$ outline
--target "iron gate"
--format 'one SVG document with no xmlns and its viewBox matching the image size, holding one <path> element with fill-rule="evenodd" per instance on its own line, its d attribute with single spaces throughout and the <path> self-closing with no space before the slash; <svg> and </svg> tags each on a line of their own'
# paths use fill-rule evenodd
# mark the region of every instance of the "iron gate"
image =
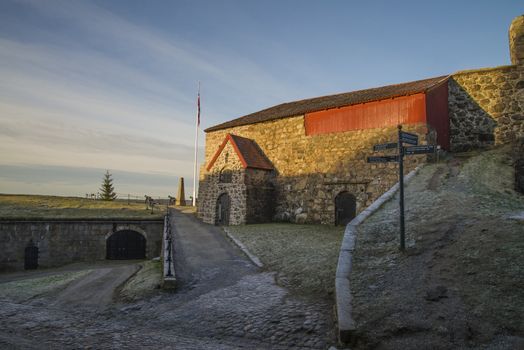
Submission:
<svg viewBox="0 0 524 350">
<path fill-rule="evenodd" d="M 137 259 L 145 259 L 146 244 L 146 240 L 143 235 L 137 232 L 129 230 L 114 232 L 107 240 L 106 246 L 107 250 L 106 258 L 114 260 Z"/>
</svg>

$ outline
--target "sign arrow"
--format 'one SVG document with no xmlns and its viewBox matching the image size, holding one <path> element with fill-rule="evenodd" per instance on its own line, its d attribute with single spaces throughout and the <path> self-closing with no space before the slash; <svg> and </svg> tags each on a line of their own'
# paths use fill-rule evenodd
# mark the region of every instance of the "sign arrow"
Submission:
<svg viewBox="0 0 524 350">
<path fill-rule="evenodd" d="M 368 163 L 379 163 L 394 162 L 398 162 L 399 157 L 395 155 L 396 156 L 386 156 L 372 157 L 368 157 L 367 160 Z"/>
<path fill-rule="evenodd" d="M 418 146 L 404 147 L 404 154 L 407 155 L 424 154 L 433 153 L 437 150 L 436 146 L 432 145 L 422 145 Z"/>
<path fill-rule="evenodd" d="M 400 132 L 399 135 L 400 141 L 404 143 L 407 143 L 411 145 L 417 145 L 418 143 L 418 135 L 410 133 L 404 132 Z"/>
<path fill-rule="evenodd" d="M 398 143 L 394 142 L 396 143 L 392 143 L 378 144 L 373 146 L 373 151 L 379 151 L 389 149 L 393 149 L 398 147 Z"/>
</svg>

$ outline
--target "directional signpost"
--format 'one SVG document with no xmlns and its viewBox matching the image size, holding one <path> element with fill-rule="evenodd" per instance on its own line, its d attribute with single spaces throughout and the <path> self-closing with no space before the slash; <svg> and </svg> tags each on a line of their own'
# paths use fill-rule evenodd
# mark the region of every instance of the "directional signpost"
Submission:
<svg viewBox="0 0 524 350">
<path fill-rule="evenodd" d="M 404 155 L 411 155 L 432 153 L 436 152 L 437 147 L 433 145 L 418 145 L 418 135 L 402 131 L 402 126 L 398 125 L 398 142 L 392 143 L 379 144 L 374 146 L 373 149 L 375 152 L 384 150 L 398 148 L 398 155 L 393 155 L 369 157 L 367 159 L 368 164 L 369 163 L 399 162 L 399 186 L 400 198 L 399 202 L 400 208 L 400 250 L 405 251 L 405 238 L 404 193 L 403 159 Z M 411 147 L 403 147 L 404 143 L 411 145 Z"/>
</svg>

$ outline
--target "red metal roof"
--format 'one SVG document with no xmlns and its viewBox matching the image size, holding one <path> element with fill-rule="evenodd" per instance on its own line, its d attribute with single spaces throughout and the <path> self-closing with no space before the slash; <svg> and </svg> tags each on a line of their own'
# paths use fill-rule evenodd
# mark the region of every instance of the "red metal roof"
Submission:
<svg viewBox="0 0 524 350">
<path fill-rule="evenodd" d="M 208 172 L 211 169 L 228 142 L 230 141 L 244 168 L 251 168 L 269 170 L 273 170 L 274 167 L 254 140 L 230 134 L 227 134 L 224 140 L 207 167 Z"/>
<path fill-rule="evenodd" d="M 300 115 L 323 110 L 342 107 L 362 103 L 382 100 L 384 99 L 410 95 L 418 93 L 424 92 L 448 78 L 447 75 L 433 78 L 375 88 L 319 97 L 280 104 L 212 127 L 206 129 L 205 132 L 209 132 L 238 126 L 251 124 Z"/>
</svg>

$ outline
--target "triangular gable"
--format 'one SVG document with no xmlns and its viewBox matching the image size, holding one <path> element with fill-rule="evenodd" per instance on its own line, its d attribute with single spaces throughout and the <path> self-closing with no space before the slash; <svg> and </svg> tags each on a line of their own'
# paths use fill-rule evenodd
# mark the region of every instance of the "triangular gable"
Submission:
<svg viewBox="0 0 524 350">
<path fill-rule="evenodd" d="M 230 142 L 241 163 L 244 168 L 251 168 L 269 170 L 275 169 L 271 163 L 253 140 L 231 134 L 227 134 L 224 140 L 214 155 L 206 169 L 209 171 L 212 167 L 226 146 L 228 142 Z"/>
</svg>

